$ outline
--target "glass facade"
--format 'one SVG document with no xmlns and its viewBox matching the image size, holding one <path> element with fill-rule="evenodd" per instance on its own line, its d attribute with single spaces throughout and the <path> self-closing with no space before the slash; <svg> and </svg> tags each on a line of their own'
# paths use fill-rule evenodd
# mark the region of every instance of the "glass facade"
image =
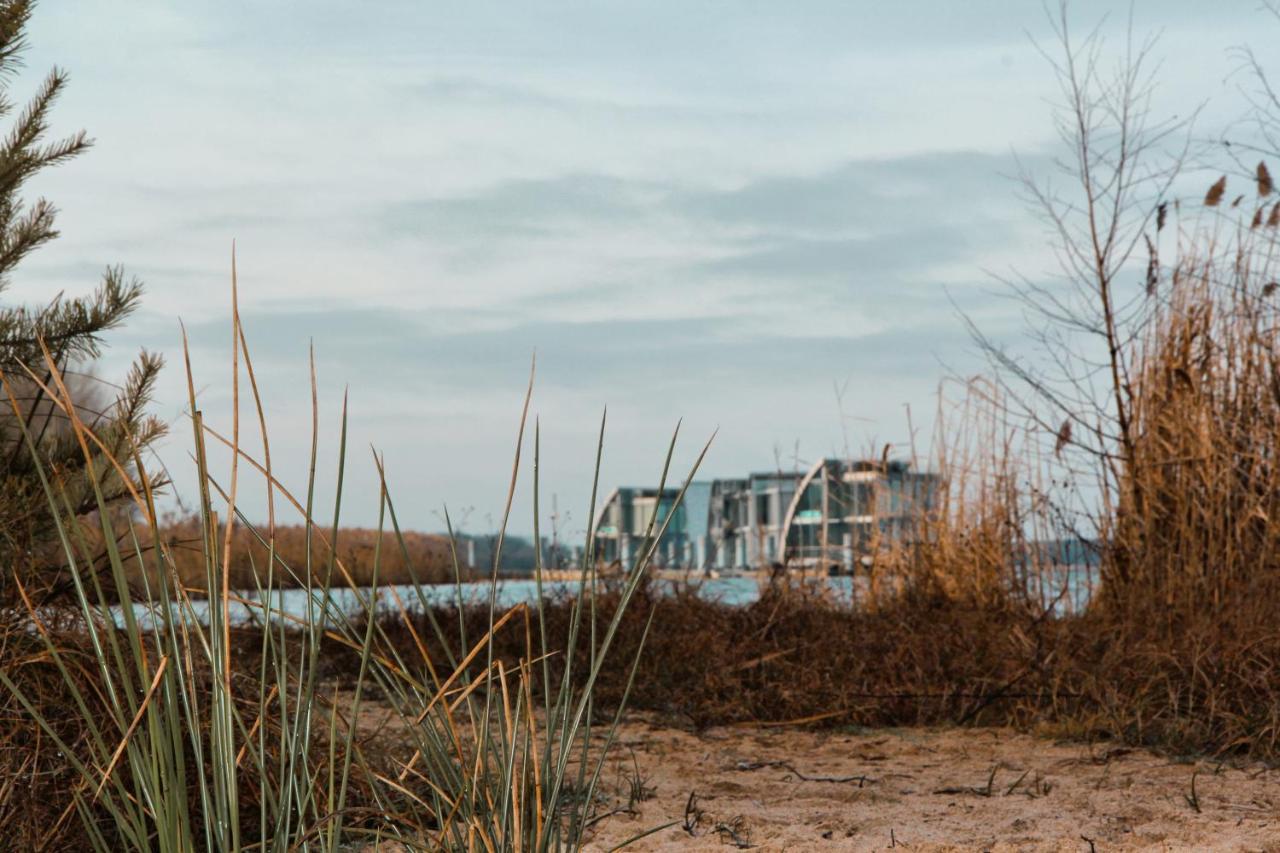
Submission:
<svg viewBox="0 0 1280 853">
<path fill-rule="evenodd" d="M 825 571 L 848 571 L 886 546 L 911 543 L 922 515 L 933 511 L 938 489 L 938 475 L 913 471 L 901 462 L 882 463 L 869 461 L 828 459 L 817 464 L 806 477 L 801 492 L 794 501 L 786 532 L 786 556 L 788 562 Z"/>
</svg>

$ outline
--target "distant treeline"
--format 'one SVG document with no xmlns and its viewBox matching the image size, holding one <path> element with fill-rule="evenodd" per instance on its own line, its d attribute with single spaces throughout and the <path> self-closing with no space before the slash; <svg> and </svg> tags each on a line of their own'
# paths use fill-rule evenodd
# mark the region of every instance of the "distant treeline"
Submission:
<svg viewBox="0 0 1280 853">
<path fill-rule="evenodd" d="M 379 584 L 429 583 L 452 582 L 456 574 L 447 536 L 408 531 L 399 534 L 366 528 L 341 528 L 336 539 L 336 556 L 344 571 L 335 566 L 331 583 L 335 586 L 369 586 L 376 579 Z M 153 573 L 154 559 L 152 552 L 157 535 L 172 557 L 171 563 L 182 584 L 190 591 L 205 592 L 207 574 L 199 518 L 189 517 L 166 523 L 154 532 L 146 528 L 137 529 L 147 571 Z M 237 525 L 232 530 L 228 568 L 229 587 L 236 589 L 252 589 L 267 583 L 269 559 L 266 529 Z M 270 577 L 274 587 L 294 587 L 304 585 L 307 566 L 307 529 L 301 525 L 277 526 L 274 536 L 275 565 Z M 328 543 L 331 531 L 316 526 L 310 531 L 311 570 L 313 583 L 322 583 L 330 563 L 331 550 Z M 136 555 L 125 562 L 135 588 L 142 582 Z M 459 568 L 465 579 L 473 574 L 464 550 L 459 547 Z M 223 550 L 222 530 L 217 545 L 220 556 Z"/>
<path fill-rule="evenodd" d="M 331 584 L 337 587 L 353 583 L 362 587 L 373 583 L 376 553 L 378 584 L 392 584 L 453 582 L 456 573 L 448 535 L 404 530 L 398 537 L 393 531 L 383 531 L 379 550 L 379 533 L 376 529 L 351 527 L 339 529 L 335 554 L 347 573 L 335 568 Z M 182 583 L 190 590 L 205 592 L 206 576 L 199 519 L 193 516 L 167 521 L 158 528 L 159 539 L 172 554 L 172 563 Z M 254 527 L 238 524 L 233 528 L 228 572 L 231 589 L 252 589 L 267 582 L 268 553 L 266 525 Z M 271 583 L 277 587 L 295 587 L 305 583 L 307 529 L 301 525 L 277 526 L 274 538 L 276 561 Z M 492 570 L 497 535 L 456 535 L 457 569 L 464 580 L 487 576 Z M 527 574 L 535 565 L 534 546 L 530 539 L 508 535 L 502 545 L 502 574 Z M 314 584 L 322 582 L 330 560 L 329 529 L 317 526 L 311 531 L 311 564 Z M 135 526 L 148 571 L 153 564 L 154 534 L 147 528 Z M 141 590 L 141 575 L 136 555 L 125 560 L 132 586 Z M 133 549 L 126 536 L 120 547 L 126 554 Z M 220 532 L 217 547 L 221 554 L 224 542 Z"/>
</svg>

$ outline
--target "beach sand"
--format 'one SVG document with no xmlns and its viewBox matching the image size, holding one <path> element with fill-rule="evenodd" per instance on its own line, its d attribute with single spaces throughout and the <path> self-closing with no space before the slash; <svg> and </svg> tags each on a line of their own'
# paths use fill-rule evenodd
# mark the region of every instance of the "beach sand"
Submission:
<svg viewBox="0 0 1280 853">
<path fill-rule="evenodd" d="M 745 846 L 764 851 L 798 850 L 1011 851 L 1220 850 L 1280 851 L 1280 771 L 1257 765 L 1227 765 L 1208 760 L 1182 761 L 1108 744 L 1063 743 L 1002 729 L 909 729 L 821 732 L 790 729 L 713 729 L 695 735 L 634 716 L 624 724 L 603 781 L 612 808 L 625 809 L 594 824 L 587 849 L 603 851 L 650 828 L 674 821 L 676 825 L 641 839 L 628 850 L 722 850 Z M 631 803 L 636 767 L 649 799 Z"/>
</svg>

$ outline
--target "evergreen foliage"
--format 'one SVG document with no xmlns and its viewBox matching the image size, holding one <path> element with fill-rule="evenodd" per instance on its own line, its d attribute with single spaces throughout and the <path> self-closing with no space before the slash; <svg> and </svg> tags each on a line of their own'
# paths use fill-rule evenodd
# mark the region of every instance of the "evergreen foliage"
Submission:
<svg viewBox="0 0 1280 853">
<path fill-rule="evenodd" d="M 91 476 L 96 476 L 109 505 L 119 504 L 139 476 L 132 464 L 118 471 L 108 459 L 132 460 L 164 432 L 164 425 L 145 412 L 163 359 L 144 350 L 118 389 L 93 377 L 87 368 L 101 353 L 103 334 L 119 325 L 137 308 L 143 286 L 115 266 L 107 270 L 99 287 L 89 296 L 68 299 L 60 294 L 42 307 L 0 306 L 0 366 L 7 392 L 0 410 L 0 567 L 0 604 L 13 599 L 15 573 L 42 593 L 56 592 L 60 554 L 54 524 L 25 433 L 29 436 L 74 516 L 97 510 Z M 22 190 L 34 175 L 82 154 L 92 143 L 84 132 L 49 140 L 49 114 L 67 82 L 66 72 L 55 67 L 19 112 L 12 88 L 21 65 L 27 27 L 34 4 L 28 0 L 0 0 L 0 119 L 11 123 L 0 143 L 0 295 L 11 286 L 16 268 L 29 253 L 58 236 L 55 207 L 43 197 L 27 203 Z M 87 433 L 77 437 L 74 420 L 83 424 Z M 68 413 L 66 399 L 75 404 Z"/>
</svg>

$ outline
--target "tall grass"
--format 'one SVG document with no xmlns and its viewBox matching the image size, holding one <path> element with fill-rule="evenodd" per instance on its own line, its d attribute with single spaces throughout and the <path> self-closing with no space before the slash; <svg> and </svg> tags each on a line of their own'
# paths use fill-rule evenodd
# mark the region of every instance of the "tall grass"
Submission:
<svg viewBox="0 0 1280 853">
<path fill-rule="evenodd" d="M 1280 377 L 1280 306 L 1276 291 L 1277 212 L 1265 166 L 1259 166 L 1258 193 L 1250 204 L 1221 208 L 1212 188 L 1203 207 L 1184 206 L 1190 215 L 1176 220 L 1174 259 L 1165 267 L 1154 258 L 1148 317 L 1128 348 L 1132 379 L 1126 387 L 1133 421 L 1132 449 L 1115 460 L 1117 475 L 1103 491 L 1103 506 L 1098 515 L 1101 584 L 1094 610 L 1110 641 L 1102 659 L 1122 685 L 1107 712 L 1136 737 L 1169 741 L 1183 748 L 1245 749 L 1273 756 L 1280 733 L 1280 645 L 1274 631 L 1274 616 L 1280 605 Z"/>
<path fill-rule="evenodd" d="M 579 600 L 562 636 L 548 623 L 542 602 L 502 610 L 491 595 L 482 629 L 446 634 L 431 612 L 410 541 L 401 531 L 380 456 L 374 458 L 382 484 L 368 580 L 355 615 L 337 609 L 328 594 L 334 584 L 360 585 L 345 562 L 340 539 L 347 411 L 343 401 L 334 503 L 323 527 L 315 489 L 319 420 L 314 368 L 310 476 L 300 497 L 275 478 L 259 390 L 237 312 L 234 325 L 233 420 L 229 437 L 208 426 L 196 404 L 189 358 L 187 367 L 193 450 L 199 485 L 199 547 L 209 607 L 197 606 L 172 544 L 164 535 L 140 454 L 111 464 L 142 473 L 123 535 L 112 524 L 119 516 L 100 492 L 93 536 L 68 504 L 60 474 L 36 460 L 74 589 L 74 608 L 45 608 L 29 600 L 0 625 L 2 707 L 17 725 L 2 736 L 15 760 L 0 783 L 0 810 L 10 831 L 34 849 L 159 850 L 339 850 L 393 839 L 409 849 L 552 850 L 578 847 L 598 808 L 600 775 L 618 718 L 601 720 L 592 695 L 601 673 L 634 672 L 635 663 L 612 654 L 615 637 L 663 529 L 650 527 L 649 545 L 621 584 L 619 605 L 607 619 L 595 610 L 590 556 L 583 558 Z M 412 645 L 395 644 L 376 615 L 380 584 L 387 566 L 409 567 L 414 602 L 389 589 Z M 241 378 L 248 378 L 264 451 L 259 461 L 241 448 L 239 414 Z M 268 493 L 269 521 L 263 528 L 249 523 L 236 504 L 248 474 L 262 477 Z M 305 547 L 291 550 L 301 562 L 286 560 L 276 520 L 278 504 L 298 513 Z M 64 411 L 87 456 L 92 436 L 78 417 L 52 360 L 50 396 Z M 244 534 L 256 538 L 250 554 L 258 594 L 234 593 L 230 567 L 245 557 Z M 279 610 L 271 593 L 287 582 L 307 588 L 309 605 L 301 616 Z M 533 375 L 521 419 L 502 530 L 506 529 L 519 476 Z M 207 449 L 213 442 L 227 446 L 233 461 L 225 479 L 210 471 Z M 354 677 L 334 682 L 327 668 L 336 648 L 354 659 Z M 549 659 L 578 660 L 585 650 L 585 669 L 550 678 Z M 255 629 L 232 624 L 232 605 L 239 603 L 259 611 Z M 391 721 L 390 735 L 365 719 L 371 695 Z M 522 642 L 519 659 L 509 663 L 494 654 L 495 641 Z M 37 788 L 45 798 L 23 815 L 17 804 Z M 536 515 L 539 450 L 535 428 L 532 477 Z M 456 582 L 465 576 L 454 548 L 451 563 Z M 423 632 L 410 616 L 414 609 L 428 613 Z M 501 534 L 491 576 L 500 566 Z"/>
<path fill-rule="evenodd" d="M 1194 225 L 1195 233 L 1185 236 L 1169 275 L 1167 294 L 1157 302 L 1145 335 L 1134 343 L 1135 374 L 1132 394 L 1139 442 L 1124 471 L 1104 533 L 1111 546 L 1104 564 L 1105 602 L 1134 611 L 1153 604 L 1167 619 L 1240 612 L 1277 601 L 1276 567 L 1280 559 L 1280 304 L 1276 290 L 1276 229 L 1233 224 L 1214 217 L 1209 225 Z"/>
<path fill-rule="evenodd" d="M 876 560 L 869 587 L 868 604 L 873 608 L 898 606 L 904 597 L 937 597 L 979 608 L 996 609 L 1014 606 L 1041 615 L 1047 608 L 1060 612 L 1083 603 L 1083 592 L 1091 583 L 1086 567 L 1074 566 L 1075 575 L 1068 575 L 1055 552 L 1044 545 L 1076 534 L 1049 499 L 1053 472 L 1037 427 L 1016 416 L 998 383 L 980 375 L 962 382 L 949 381 L 940 386 L 932 440 L 923 452 L 913 447 L 913 466 L 936 473 L 939 481 L 931 504 L 914 506 L 910 538 L 876 542 Z"/>
</svg>

